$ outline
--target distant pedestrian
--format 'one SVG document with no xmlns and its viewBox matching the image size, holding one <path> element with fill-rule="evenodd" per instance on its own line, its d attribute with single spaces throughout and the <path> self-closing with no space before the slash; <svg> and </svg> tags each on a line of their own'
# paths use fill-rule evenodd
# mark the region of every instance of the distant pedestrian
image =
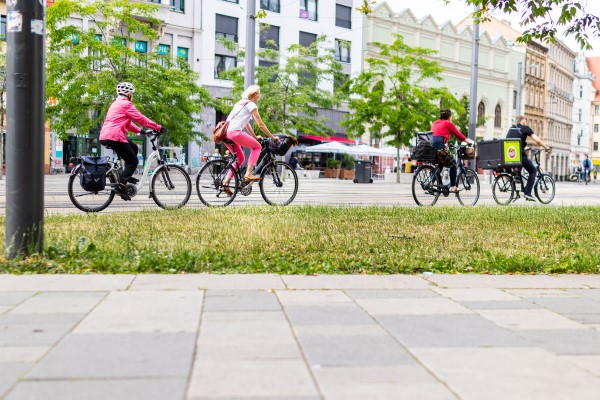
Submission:
<svg viewBox="0 0 600 400">
<path fill-rule="evenodd" d="M 590 175 L 593 165 L 592 161 L 590 160 L 588 155 L 586 154 L 581 166 L 583 174 L 583 179 L 586 183 L 590 180 Z"/>
<path fill-rule="evenodd" d="M 289 165 L 294 169 L 298 169 L 299 163 L 299 162 L 295 154 L 292 154 L 292 155 L 289 161 Z"/>
</svg>

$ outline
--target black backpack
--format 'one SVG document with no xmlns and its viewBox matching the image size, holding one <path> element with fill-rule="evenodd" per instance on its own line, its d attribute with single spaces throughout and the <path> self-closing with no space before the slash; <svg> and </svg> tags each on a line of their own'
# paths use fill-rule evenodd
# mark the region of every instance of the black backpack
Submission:
<svg viewBox="0 0 600 400">
<path fill-rule="evenodd" d="M 104 190 L 106 185 L 106 174 L 109 169 L 108 157 L 101 157 L 81 156 L 81 164 L 80 185 L 84 190 L 92 192 L 98 192 Z"/>
<path fill-rule="evenodd" d="M 425 140 L 420 140 L 417 144 L 412 150 L 411 157 L 412 160 L 430 162 L 436 160 L 436 150 L 432 147 L 431 143 Z"/>
</svg>

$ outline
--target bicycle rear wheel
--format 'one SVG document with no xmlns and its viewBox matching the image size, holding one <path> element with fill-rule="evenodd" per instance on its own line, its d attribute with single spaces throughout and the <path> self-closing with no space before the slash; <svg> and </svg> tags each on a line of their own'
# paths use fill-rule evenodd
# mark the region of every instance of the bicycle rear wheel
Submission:
<svg viewBox="0 0 600 400">
<path fill-rule="evenodd" d="M 100 212 L 109 206 L 113 200 L 115 195 L 112 191 L 112 188 L 117 184 L 117 179 L 110 170 L 107 174 L 107 185 L 104 190 L 97 192 L 89 192 L 83 189 L 80 184 L 80 178 L 83 168 L 78 167 L 74 174 L 71 175 L 68 182 L 68 192 L 71 202 L 79 209 L 85 212 Z"/>
<path fill-rule="evenodd" d="M 262 197 L 269 205 L 275 205 L 284 206 L 288 205 L 295 199 L 298 189 L 298 178 L 294 169 L 287 163 L 281 161 L 277 161 L 267 165 L 263 170 L 261 174 L 261 180 L 259 184 Z"/>
<path fill-rule="evenodd" d="M 188 175 L 182 167 L 168 164 L 160 166 L 154 171 L 151 182 L 151 195 L 157 205 L 164 209 L 174 209 L 183 207 L 189 200 L 191 193 L 191 181 Z"/>
<path fill-rule="evenodd" d="M 538 180 L 536 181 L 534 189 L 535 189 L 535 194 L 539 201 L 544 204 L 549 204 L 553 199 L 555 195 L 555 183 L 553 178 L 549 175 L 545 174 L 541 174 Z"/>
<path fill-rule="evenodd" d="M 509 205 L 515 195 L 516 190 L 514 181 L 510 175 L 506 174 L 501 174 L 495 179 L 492 190 L 493 197 L 497 204 L 502 205 Z"/>
<path fill-rule="evenodd" d="M 211 207 L 223 207 L 229 205 L 235 198 L 238 192 L 239 182 L 236 172 L 232 167 L 227 168 L 227 162 L 223 160 L 214 160 L 207 163 L 198 173 L 196 179 L 196 187 L 199 198 L 204 205 Z M 228 172 L 232 172 L 233 176 L 228 188 L 224 187 L 223 183 Z M 227 190 L 232 194 L 228 195 Z"/>
<path fill-rule="evenodd" d="M 420 206 L 433 206 L 437 201 L 440 195 L 440 192 L 436 186 L 437 179 L 434 167 L 429 165 L 421 165 L 415 172 L 412 183 L 412 192 L 415 202 Z"/>
<path fill-rule="evenodd" d="M 466 206 L 474 206 L 477 202 L 479 198 L 480 192 L 480 186 L 478 177 L 475 171 L 469 168 L 465 168 L 465 173 L 460 173 L 457 179 L 457 187 L 464 189 L 457 194 L 457 198 L 461 205 Z"/>
</svg>

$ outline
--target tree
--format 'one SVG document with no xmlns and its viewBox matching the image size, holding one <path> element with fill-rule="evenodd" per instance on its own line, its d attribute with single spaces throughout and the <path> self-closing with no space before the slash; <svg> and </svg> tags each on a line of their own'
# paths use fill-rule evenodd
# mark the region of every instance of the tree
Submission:
<svg viewBox="0 0 600 400">
<path fill-rule="evenodd" d="M 261 116 L 271 132 L 292 133 L 297 130 L 308 134 L 325 135 L 335 133 L 332 129 L 327 127 L 325 118 L 314 118 L 318 115 L 317 108 L 329 109 L 340 105 L 342 97 L 323 88 L 323 85 L 342 78 L 341 64 L 335 60 L 334 50 L 325 44 L 326 36 L 320 36 L 308 47 L 293 43 L 286 51 L 280 51 L 274 42 L 267 41 L 267 49 L 257 52 L 258 57 L 267 61 L 266 65 L 256 67 L 256 82 L 261 88 L 261 98 L 260 102 Z M 223 73 L 223 78 L 233 80 L 232 94 L 220 102 L 221 111 L 229 112 L 233 103 L 239 99 L 239 95 L 244 89 L 244 79 L 243 66 Z"/>
<path fill-rule="evenodd" d="M 404 43 L 402 36 L 393 33 L 395 40 L 391 45 L 377 42 L 372 43 L 379 53 L 378 57 L 365 59 L 369 67 L 359 75 L 347 82 L 346 89 L 350 95 L 349 107 L 352 111 L 343 123 L 353 135 L 361 136 L 368 132 L 372 138 L 392 137 L 389 143 L 397 147 L 397 170 L 400 171 L 399 146 L 408 144 L 415 136 L 417 131 L 429 131 L 432 122 L 438 118 L 440 108 L 449 108 L 462 111 L 462 106 L 446 88 L 425 87 L 426 82 L 439 81 L 442 70 L 438 62 L 429 57 L 437 52 L 433 50 L 409 46 Z"/>
<path fill-rule="evenodd" d="M 129 81 L 137 87 L 133 101 L 140 111 L 158 123 L 169 128 L 169 141 L 180 145 L 201 134 L 197 129 L 200 111 L 209 101 L 210 96 L 206 90 L 196 84 L 198 76 L 184 60 L 173 60 L 167 48 L 158 43 L 164 24 L 155 16 L 158 8 L 155 4 L 123 0 L 82 2 L 75 0 L 57 0 L 47 11 L 47 25 L 49 41 L 47 60 L 47 97 L 55 97 L 58 105 L 47 107 L 47 114 L 51 121 L 53 130 L 64 139 L 69 131 L 87 132 L 100 127 L 108 108 L 116 96 L 115 88 L 118 81 Z M 71 14 L 88 18 L 90 27 L 86 30 L 66 23 Z"/>
<path fill-rule="evenodd" d="M 477 22 L 486 22 L 494 11 L 500 11 L 508 14 L 519 12 L 523 26 L 530 26 L 517 40 L 521 42 L 527 42 L 533 39 L 554 42 L 558 29 L 564 29 L 564 33 L 569 36 L 573 35 L 582 49 L 592 49 L 591 40 L 600 37 L 600 17 L 587 12 L 584 6 L 580 0 L 463 0 L 468 4 L 480 7 L 473 15 Z M 373 12 L 372 6 L 376 4 L 376 0 L 362 0 L 363 4 L 355 9 L 366 15 Z M 459 0 L 445 0 L 445 4 L 454 4 Z"/>
<path fill-rule="evenodd" d="M 476 21 L 484 22 L 488 20 L 491 13 L 497 10 L 506 13 L 520 12 L 522 24 L 528 27 L 525 31 L 516 41 L 527 42 L 533 39 L 554 42 L 558 29 L 564 29 L 565 35 L 573 35 L 582 49 L 592 49 L 590 36 L 596 40 L 600 35 L 600 18 L 587 12 L 584 6 L 580 0 L 464 0 L 469 4 L 480 7 L 473 15 Z M 447 4 L 452 0 L 446 0 Z"/>
</svg>

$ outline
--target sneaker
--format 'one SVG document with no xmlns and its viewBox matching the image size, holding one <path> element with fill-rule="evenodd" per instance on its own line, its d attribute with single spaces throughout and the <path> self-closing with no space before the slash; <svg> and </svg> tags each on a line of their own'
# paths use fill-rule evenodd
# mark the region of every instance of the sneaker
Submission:
<svg viewBox="0 0 600 400">
<path fill-rule="evenodd" d="M 120 196 L 123 200 L 127 201 L 131 200 L 131 197 L 127 194 L 125 186 L 121 184 L 119 184 L 119 185 L 113 188 L 112 191 L 114 193 Z"/>
<path fill-rule="evenodd" d="M 536 201 L 536 200 L 532 195 L 524 194 L 524 198 L 528 201 Z"/>
<path fill-rule="evenodd" d="M 132 183 L 130 184 L 137 185 L 139 182 L 139 180 L 133 177 L 129 177 L 131 178 L 128 178 L 127 183 Z"/>
</svg>

